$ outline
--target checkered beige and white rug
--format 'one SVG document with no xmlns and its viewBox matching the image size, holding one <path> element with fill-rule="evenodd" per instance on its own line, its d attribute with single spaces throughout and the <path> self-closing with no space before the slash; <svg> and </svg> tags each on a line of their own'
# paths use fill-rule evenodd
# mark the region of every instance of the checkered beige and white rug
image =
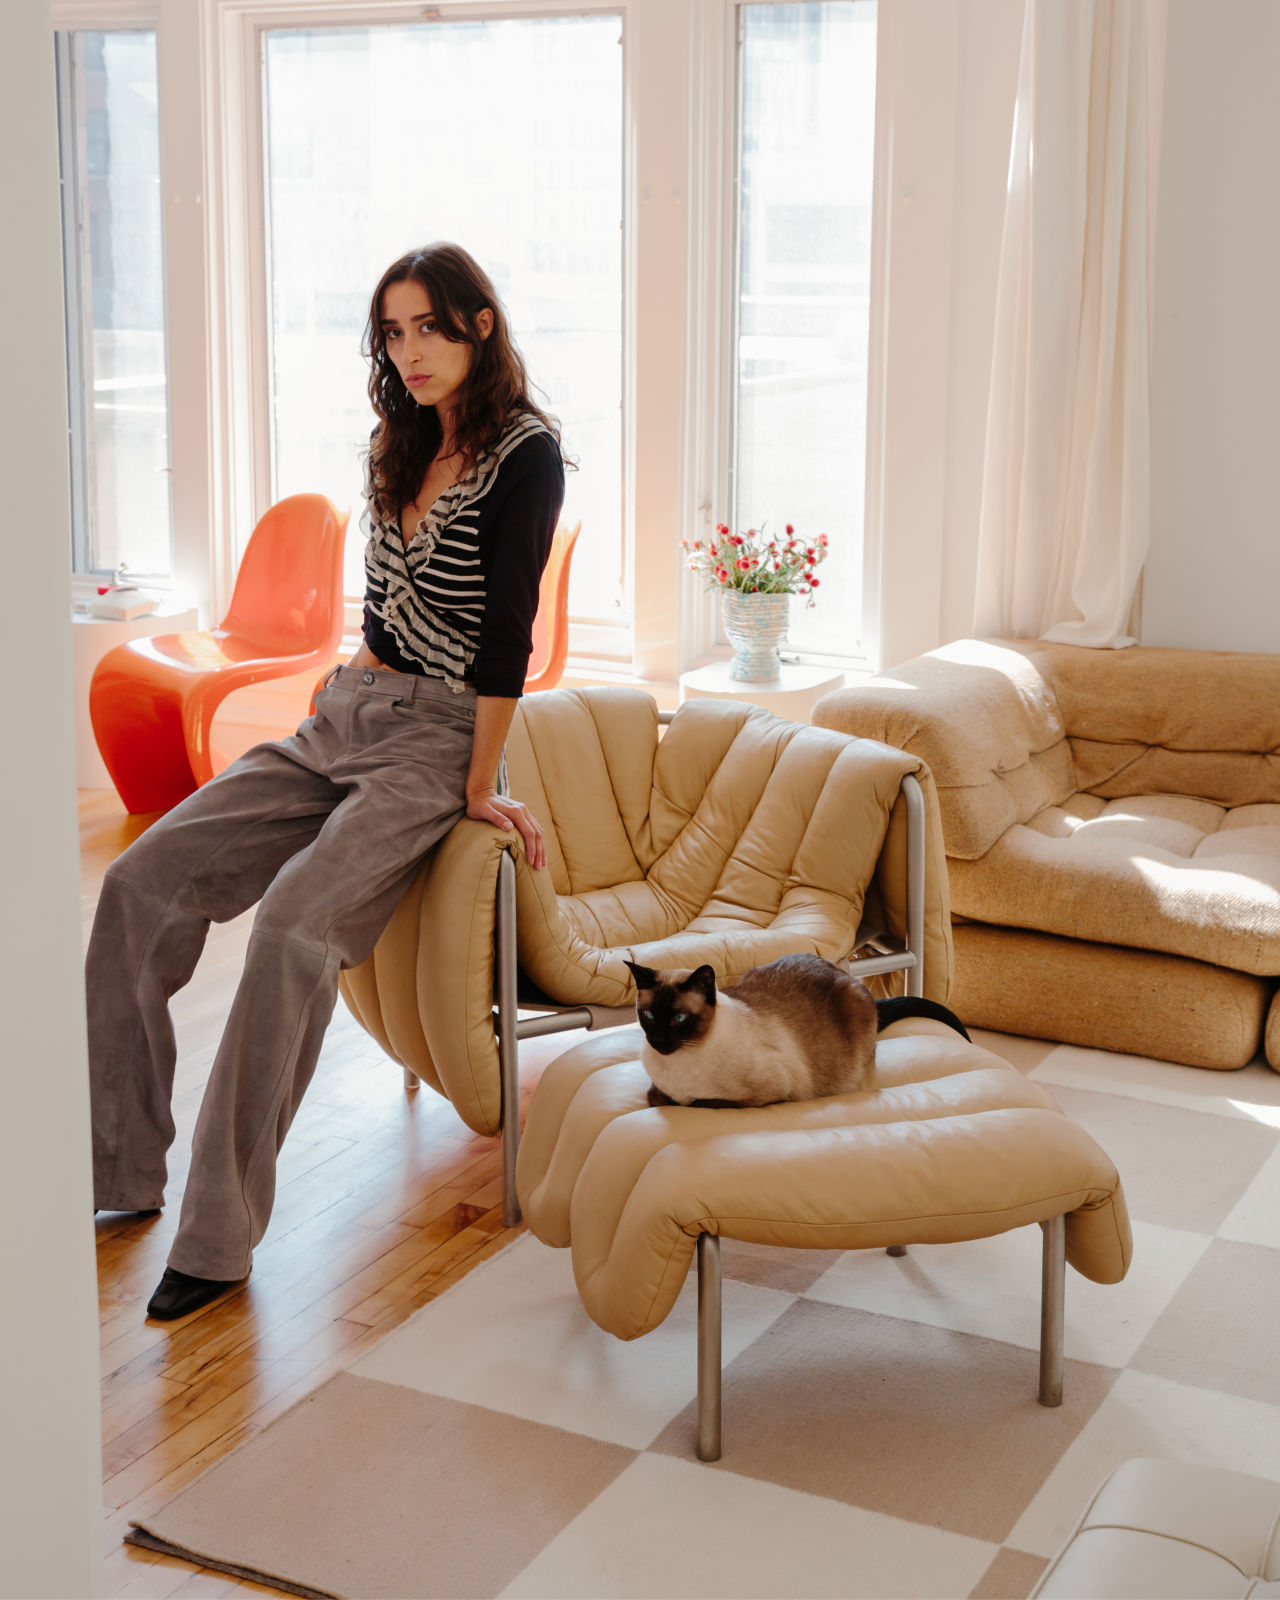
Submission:
<svg viewBox="0 0 1280 1600">
<path fill-rule="evenodd" d="M 724 1252 L 724 1454 L 714 1466 L 694 1458 L 696 1275 L 664 1326 L 635 1343 L 621 1343 L 589 1322 L 575 1293 L 569 1256 L 524 1235 L 148 1518 L 139 1537 L 184 1556 L 309 1594 L 358 1597 L 605 1596 L 1026 1596 L 1098 1483 L 1124 1458 L 1150 1454 L 1280 1477 L 1280 1077 L 1261 1064 L 1224 1074 L 975 1032 L 976 1039 L 1037 1079 L 1113 1158 L 1122 1176 L 1134 1226 L 1134 1265 L 1122 1285 L 1096 1286 L 1067 1271 L 1065 1404 L 1054 1411 L 1037 1405 L 1040 1229 L 1028 1227 L 981 1242 L 913 1247 L 908 1255 L 775 1250 L 726 1241 Z"/>
</svg>

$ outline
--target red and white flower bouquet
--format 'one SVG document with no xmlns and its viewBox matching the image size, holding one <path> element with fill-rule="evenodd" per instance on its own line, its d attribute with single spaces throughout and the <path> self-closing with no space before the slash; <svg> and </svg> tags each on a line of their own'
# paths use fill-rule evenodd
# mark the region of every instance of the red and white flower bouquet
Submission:
<svg viewBox="0 0 1280 1600">
<path fill-rule="evenodd" d="M 709 587 L 746 593 L 803 595 L 811 608 L 815 602 L 815 590 L 821 585 L 815 570 L 828 554 L 828 536 L 821 532 L 814 541 L 797 537 L 793 524 L 786 523 L 784 535 L 765 538 L 764 526 L 748 529 L 745 535 L 732 533 L 726 524 L 718 523 L 715 536 L 705 544 L 700 540 L 681 540 L 689 569 L 709 578 Z"/>
</svg>

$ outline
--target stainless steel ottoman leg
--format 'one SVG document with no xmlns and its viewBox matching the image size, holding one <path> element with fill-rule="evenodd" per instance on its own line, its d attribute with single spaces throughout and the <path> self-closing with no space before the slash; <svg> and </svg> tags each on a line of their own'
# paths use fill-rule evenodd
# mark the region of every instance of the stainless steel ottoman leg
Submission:
<svg viewBox="0 0 1280 1600">
<path fill-rule="evenodd" d="M 1062 1403 L 1063 1393 L 1064 1320 L 1065 1298 L 1065 1216 L 1061 1215 L 1041 1223 L 1043 1234 L 1040 1372 L 1039 1402 L 1044 1406 L 1055 1407 Z"/>
<path fill-rule="evenodd" d="M 713 1462 L 721 1457 L 722 1274 L 720 1238 L 704 1232 L 698 1235 L 697 1248 L 698 1270 L 698 1362 L 697 1455 L 700 1460 Z"/>
</svg>

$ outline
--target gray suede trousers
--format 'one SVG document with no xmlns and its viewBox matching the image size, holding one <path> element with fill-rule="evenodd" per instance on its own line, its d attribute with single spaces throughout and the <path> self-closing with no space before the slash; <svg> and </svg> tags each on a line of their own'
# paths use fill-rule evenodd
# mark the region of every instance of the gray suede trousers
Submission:
<svg viewBox="0 0 1280 1600">
<path fill-rule="evenodd" d="M 246 1276 L 274 1204 L 276 1157 L 312 1075 L 337 996 L 338 972 L 367 958 L 426 853 L 465 812 L 465 786 L 474 736 L 476 695 L 437 679 L 341 666 L 316 697 L 316 712 L 284 741 L 259 744 L 153 824 L 108 869 L 86 958 L 95 1204 L 103 1210 L 146 1210 L 163 1204 L 167 1153 L 175 1132 L 171 1109 L 176 1047 L 167 1001 L 192 976 L 211 922 L 225 922 L 259 901 L 242 973 L 199 1110 L 187 1186 L 168 1264 L 186 1274 L 228 1281 Z"/>
</svg>

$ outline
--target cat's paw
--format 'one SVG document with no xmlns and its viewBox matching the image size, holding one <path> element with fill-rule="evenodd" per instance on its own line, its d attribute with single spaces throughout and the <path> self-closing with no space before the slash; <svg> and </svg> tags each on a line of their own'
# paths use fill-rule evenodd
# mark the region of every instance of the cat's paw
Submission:
<svg viewBox="0 0 1280 1600">
<path fill-rule="evenodd" d="M 647 1096 L 647 1101 L 651 1108 L 678 1104 L 655 1085 L 651 1084 Z"/>
</svg>

